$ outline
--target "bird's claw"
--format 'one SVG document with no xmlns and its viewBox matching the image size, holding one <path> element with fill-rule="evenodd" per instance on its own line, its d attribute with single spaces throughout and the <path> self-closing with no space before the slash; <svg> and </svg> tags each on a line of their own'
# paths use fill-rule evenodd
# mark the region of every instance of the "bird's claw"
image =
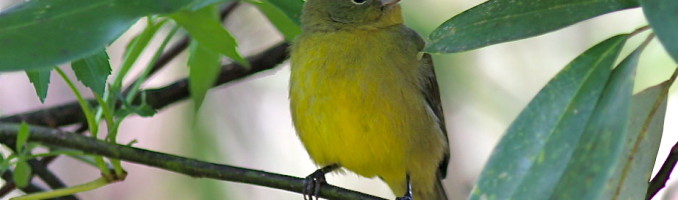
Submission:
<svg viewBox="0 0 678 200">
<path fill-rule="evenodd" d="M 302 193 L 304 200 L 314 200 L 314 198 L 317 200 L 319 195 L 319 191 L 322 184 L 327 184 L 326 180 L 325 175 L 326 172 L 321 169 L 320 169 L 307 176 L 304 180 L 304 187 Z"/>
<path fill-rule="evenodd" d="M 396 200 L 414 200 L 412 193 L 412 186 L 409 174 L 406 177 L 407 184 L 406 186 L 407 190 L 403 196 L 401 197 L 397 197 Z"/>
</svg>

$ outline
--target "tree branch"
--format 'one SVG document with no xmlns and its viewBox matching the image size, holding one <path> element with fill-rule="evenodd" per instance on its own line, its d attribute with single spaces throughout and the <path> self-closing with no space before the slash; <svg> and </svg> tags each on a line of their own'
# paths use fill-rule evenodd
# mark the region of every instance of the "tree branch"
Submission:
<svg viewBox="0 0 678 200">
<path fill-rule="evenodd" d="M 650 181 L 646 195 L 646 199 L 650 199 L 656 195 L 661 189 L 665 187 L 671 173 L 675 167 L 678 161 L 678 143 L 675 143 L 670 152 L 662 166 L 653 179 Z"/>
<path fill-rule="evenodd" d="M 109 143 L 72 133 L 42 127 L 32 126 L 29 141 L 42 143 L 46 145 L 79 150 L 85 152 L 159 168 L 195 177 L 203 177 L 236 182 L 252 184 L 285 190 L 293 192 L 301 192 L 304 185 L 304 179 L 285 175 L 237 167 L 206 162 L 193 159 L 122 145 Z M 321 185 L 320 197 L 331 199 L 353 199 L 376 200 L 384 200 L 381 198 L 377 197 L 330 185 Z M 0 123 L 0 141 L 12 141 L 16 140 L 19 125 L 13 124 Z"/>
<path fill-rule="evenodd" d="M 0 122 L 18 123 L 23 122 L 34 125 L 52 127 L 57 127 L 75 124 L 86 120 L 78 102 L 74 101 L 68 103 L 44 109 L 17 114 L 0 118 Z M 256 73 L 270 69 L 276 66 L 287 58 L 287 49 L 289 45 L 286 42 L 275 46 L 257 55 L 249 57 L 248 61 L 252 64 L 249 70 L 244 67 L 234 63 L 223 66 L 215 85 L 216 86 L 238 80 Z M 143 90 L 140 94 L 146 93 L 146 103 L 154 109 L 161 109 L 168 105 L 179 101 L 185 99 L 189 96 L 188 83 L 188 79 L 181 79 L 165 87 L 156 89 Z M 89 99 L 90 105 L 97 105 L 97 102 L 93 99 Z M 135 98 L 137 104 L 141 100 L 140 95 Z"/>
</svg>

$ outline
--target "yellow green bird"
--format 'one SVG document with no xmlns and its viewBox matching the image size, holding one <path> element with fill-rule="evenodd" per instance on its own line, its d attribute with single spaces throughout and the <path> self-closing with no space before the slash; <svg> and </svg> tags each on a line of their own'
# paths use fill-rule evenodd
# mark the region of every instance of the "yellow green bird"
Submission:
<svg viewBox="0 0 678 200">
<path fill-rule="evenodd" d="M 290 95 L 292 116 L 298 135 L 313 161 L 322 168 L 306 178 L 310 181 L 304 195 L 317 196 L 318 184 L 324 183 L 324 174 L 342 167 L 364 177 L 380 177 L 400 199 L 437 200 L 447 199 L 440 180 L 445 177 L 449 156 L 449 148 L 437 83 L 430 55 L 420 53 L 425 44 L 418 34 L 404 25 L 398 0 L 306 0 L 302 15 L 302 33 L 294 42 L 291 52 L 291 72 Z"/>
</svg>

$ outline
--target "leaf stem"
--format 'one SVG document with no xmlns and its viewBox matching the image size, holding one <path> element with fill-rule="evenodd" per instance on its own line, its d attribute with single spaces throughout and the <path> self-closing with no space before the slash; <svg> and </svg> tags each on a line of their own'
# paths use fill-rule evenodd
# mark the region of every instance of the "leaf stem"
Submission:
<svg viewBox="0 0 678 200">
<path fill-rule="evenodd" d="M 98 130 L 98 126 L 96 122 L 93 114 L 87 101 L 85 101 L 78 89 L 77 89 L 73 83 L 67 76 L 60 68 L 54 68 L 62 78 L 68 85 L 71 89 L 75 95 L 78 101 L 87 121 L 89 130 L 92 135 L 92 137 L 97 138 Z M 101 172 L 105 175 L 111 174 L 106 166 L 105 162 L 101 156 L 93 156 L 94 160 L 96 161 L 97 165 Z"/>
<path fill-rule="evenodd" d="M 110 183 L 105 177 L 102 177 L 90 182 L 66 188 L 58 189 L 50 191 L 31 194 L 13 198 L 9 200 L 32 200 L 49 199 L 73 194 L 81 192 L 93 190 L 106 185 Z"/>
</svg>

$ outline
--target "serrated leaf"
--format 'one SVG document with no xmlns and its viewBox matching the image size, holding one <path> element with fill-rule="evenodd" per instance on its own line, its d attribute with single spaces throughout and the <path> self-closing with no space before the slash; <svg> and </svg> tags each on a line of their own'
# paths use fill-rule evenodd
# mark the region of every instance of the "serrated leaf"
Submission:
<svg viewBox="0 0 678 200">
<path fill-rule="evenodd" d="M 640 2 L 644 13 L 654 32 L 666 50 L 676 63 L 678 63 L 678 1 L 674 0 L 641 0 Z"/>
<path fill-rule="evenodd" d="M 628 36 L 620 35 L 606 40 L 587 50 L 571 62 L 546 85 L 528 105 L 511 125 L 502 139 L 495 148 L 488 162 L 485 166 L 472 192 L 470 199 L 548 199 L 562 173 L 584 129 L 582 125 L 588 121 L 607 81 L 612 67 Z"/>
<path fill-rule="evenodd" d="M 629 119 L 631 111 L 631 100 L 636 68 L 642 48 L 638 48 L 618 65 L 612 73 L 610 80 L 607 84 L 591 118 L 586 125 L 586 128 L 580 139 L 563 175 L 557 185 L 555 190 L 549 199 L 614 199 L 617 184 L 613 183 L 618 179 L 616 172 L 625 158 L 623 153 L 628 135 Z"/>
<path fill-rule="evenodd" d="M 616 174 L 612 176 L 620 178 L 611 183 L 616 184 L 616 190 L 617 199 L 644 199 L 646 195 L 647 190 L 662 136 L 667 104 L 669 81 L 663 83 L 645 90 L 633 96 L 630 120 L 629 125 L 629 134 L 626 141 L 626 146 L 622 158 L 626 158 L 621 163 L 628 168 L 619 167 Z"/>
<path fill-rule="evenodd" d="M 449 53 L 469 50 L 504 42 L 516 40 L 538 35 L 559 29 L 581 21 L 607 13 L 639 6 L 635 0 L 542 0 L 538 1 L 520 0 L 490 0 L 453 17 L 434 30 L 429 37 L 431 42 L 424 51 L 434 53 Z"/>
<path fill-rule="evenodd" d="M 29 80 L 33 85 L 37 95 L 41 102 L 44 103 L 45 99 L 46 99 L 48 88 L 50 81 L 50 76 L 52 68 L 43 68 L 39 69 L 36 69 L 26 70 L 26 73 L 29 79 Z"/>
<path fill-rule="evenodd" d="M 27 186 L 30 180 L 32 172 L 32 170 L 29 164 L 23 159 L 19 159 L 15 167 L 15 168 L 13 176 L 13 180 L 15 184 L 18 188 L 23 188 Z"/>
<path fill-rule="evenodd" d="M 26 144 L 30 136 L 30 130 L 28 126 L 25 122 L 22 122 L 20 126 L 17 134 L 16 145 L 15 149 L 17 154 L 20 155 L 24 154 L 26 152 L 24 152 L 26 148 Z"/>
<path fill-rule="evenodd" d="M 301 29 L 299 24 L 292 19 L 285 13 L 281 9 L 277 7 L 268 0 L 262 0 L 258 1 L 248 1 L 256 6 L 260 11 L 264 13 L 271 23 L 276 27 L 278 31 L 280 31 L 287 41 L 293 41 L 297 35 L 301 34 Z"/>
<path fill-rule="evenodd" d="M 241 64 L 249 66 L 248 62 L 241 56 L 237 50 L 237 43 L 235 39 L 222 25 L 218 18 L 216 10 L 214 6 L 210 6 L 196 11 L 182 11 L 172 15 L 171 18 L 188 31 L 192 38 L 196 40 L 212 51 L 217 52 L 228 57 Z"/>
<path fill-rule="evenodd" d="M 219 54 L 208 49 L 198 42 L 192 41 L 189 47 L 189 51 L 190 53 L 188 62 L 189 70 L 189 87 L 191 96 L 194 102 L 194 108 L 196 112 L 200 107 L 208 90 L 213 86 L 218 76 L 221 67 L 220 63 Z"/>
<path fill-rule="evenodd" d="M 107 77 L 111 74 L 111 67 L 109 62 L 109 58 L 105 50 L 103 49 L 91 56 L 76 61 L 71 63 L 72 70 L 74 71 L 77 78 L 79 80 L 86 86 L 90 88 L 94 92 L 100 95 L 103 95 L 107 81 Z"/>
<path fill-rule="evenodd" d="M 105 47 L 116 39 L 141 17 L 156 14 L 163 14 L 173 12 L 187 5 L 192 0 L 48 0 L 41 0 L 39 1 L 28 1 L 0 12 L 0 47 L 0 71 L 7 71 L 46 68 L 91 55 Z"/>
<path fill-rule="evenodd" d="M 264 0 L 278 8 L 288 16 L 293 22 L 299 26 L 301 25 L 300 19 L 304 1 L 300 0 Z"/>
</svg>

